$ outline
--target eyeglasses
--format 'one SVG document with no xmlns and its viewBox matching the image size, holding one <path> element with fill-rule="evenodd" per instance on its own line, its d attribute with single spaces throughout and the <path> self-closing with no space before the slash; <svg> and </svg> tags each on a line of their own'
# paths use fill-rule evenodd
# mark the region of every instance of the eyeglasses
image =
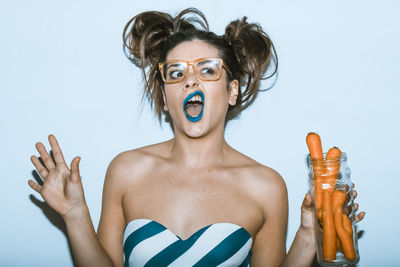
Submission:
<svg viewBox="0 0 400 267">
<path fill-rule="evenodd" d="M 205 81 L 216 81 L 220 79 L 222 74 L 222 68 L 224 68 L 230 74 L 231 74 L 224 62 L 222 58 L 200 58 L 193 61 L 175 60 L 170 60 L 163 63 L 159 63 L 159 69 L 161 73 L 162 80 L 167 84 L 172 84 L 180 82 L 187 76 L 189 70 L 189 66 L 193 67 L 194 72 L 199 79 Z"/>
</svg>

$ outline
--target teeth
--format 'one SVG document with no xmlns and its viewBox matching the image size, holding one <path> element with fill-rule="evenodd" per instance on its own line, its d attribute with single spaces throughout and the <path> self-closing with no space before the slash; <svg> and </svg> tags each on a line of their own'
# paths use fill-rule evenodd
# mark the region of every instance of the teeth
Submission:
<svg viewBox="0 0 400 267">
<path fill-rule="evenodd" d="M 201 96 L 200 95 L 196 95 L 194 96 L 190 99 L 188 100 L 190 101 L 194 101 L 192 102 L 197 101 L 202 102 Z"/>
</svg>

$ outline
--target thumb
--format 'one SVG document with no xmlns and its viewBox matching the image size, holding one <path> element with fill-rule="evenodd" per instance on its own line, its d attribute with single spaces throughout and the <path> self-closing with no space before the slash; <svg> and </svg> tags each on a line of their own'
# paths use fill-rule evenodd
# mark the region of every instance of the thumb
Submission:
<svg viewBox="0 0 400 267">
<path fill-rule="evenodd" d="M 78 182 L 80 180 L 80 176 L 79 165 L 81 158 L 78 156 L 73 159 L 70 166 L 71 170 L 71 181 L 74 182 Z"/>
</svg>

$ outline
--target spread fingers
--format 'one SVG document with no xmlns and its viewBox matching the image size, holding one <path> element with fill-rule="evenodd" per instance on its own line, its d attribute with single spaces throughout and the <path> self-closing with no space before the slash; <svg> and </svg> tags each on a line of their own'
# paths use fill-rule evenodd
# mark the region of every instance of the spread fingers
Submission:
<svg viewBox="0 0 400 267">
<path fill-rule="evenodd" d="M 57 168 L 67 168 L 63 155 L 57 140 L 54 135 L 49 135 L 48 139 L 51 146 L 54 158 Z"/>
<path fill-rule="evenodd" d="M 41 193 L 41 186 L 37 184 L 37 183 L 32 180 L 28 180 L 28 183 L 30 187 L 34 190 L 39 193 Z"/>
<path fill-rule="evenodd" d="M 46 178 L 48 174 L 48 170 L 45 168 L 37 157 L 33 155 L 32 157 L 31 155 L 31 161 L 39 173 L 42 178 L 44 179 Z"/>
<path fill-rule="evenodd" d="M 52 159 L 44 146 L 41 142 L 39 142 L 35 145 L 44 163 L 47 170 L 49 170 L 55 168 L 55 165 Z"/>
</svg>

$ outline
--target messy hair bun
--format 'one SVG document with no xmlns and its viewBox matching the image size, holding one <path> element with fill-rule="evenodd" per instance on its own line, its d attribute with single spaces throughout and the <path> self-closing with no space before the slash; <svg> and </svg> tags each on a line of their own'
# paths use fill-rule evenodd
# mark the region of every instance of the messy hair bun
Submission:
<svg viewBox="0 0 400 267">
<path fill-rule="evenodd" d="M 190 8 L 182 11 L 175 17 L 163 12 L 151 11 L 141 13 L 131 19 L 126 25 L 123 32 L 123 39 L 125 47 L 142 68 L 146 85 L 144 93 L 149 99 L 160 120 L 163 114 L 169 119 L 168 113 L 163 110 L 163 94 L 164 86 L 158 68 L 158 63 L 165 60 L 169 51 L 179 44 L 185 41 L 198 40 L 204 41 L 218 49 L 220 56 L 224 61 L 231 73 L 228 77 L 228 81 L 238 80 L 240 88 L 236 104 L 230 107 L 227 114 L 226 121 L 235 117 L 253 102 L 258 92 L 259 83 L 271 63 L 275 63 L 275 69 L 270 77 L 277 71 L 277 59 L 275 49 L 269 37 L 258 24 L 248 23 L 246 17 L 231 22 L 225 29 L 225 34 L 221 36 L 209 31 L 206 18 L 200 11 L 194 8 Z"/>
<path fill-rule="evenodd" d="M 277 71 L 278 63 L 275 48 L 270 38 L 263 30 L 261 26 L 255 23 L 247 23 L 247 17 L 244 17 L 240 20 L 232 21 L 225 29 L 224 37 L 233 50 L 237 59 L 238 75 L 236 78 L 240 83 L 241 89 L 243 89 L 239 94 L 237 103 L 232 109 L 232 113 L 235 116 L 252 103 L 257 95 L 260 80 L 272 77 Z M 271 65 L 272 63 L 275 64 L 273 72 L 267 77 L 263 77 L 264 74 Z"/>
<path fill-rule="evenodd" d="M 133 56 L 142 61 L 142 65 L 148 59 L 153 65 L 158 63 L 160 53 L 161 53 L 163 43 L 172 35 L 180 31 L 187 31 L 196 29 L 196 28 L 193 22 L 197 22 L 206 31 L 208 31 L 208 24 L 203 14 L 195 8 L 190 8 L 182 11 L 174 18 L 170 15 L 164 12 L 150 11 L 141 13 L 132 18 L 126 25 L 123 32 L 123 40 L 126 47 Z M 201 19 L 197 18 L 185 19 L 184 16 L 188 13 L 193 13 L 201 17 Z"/>
</svg>

